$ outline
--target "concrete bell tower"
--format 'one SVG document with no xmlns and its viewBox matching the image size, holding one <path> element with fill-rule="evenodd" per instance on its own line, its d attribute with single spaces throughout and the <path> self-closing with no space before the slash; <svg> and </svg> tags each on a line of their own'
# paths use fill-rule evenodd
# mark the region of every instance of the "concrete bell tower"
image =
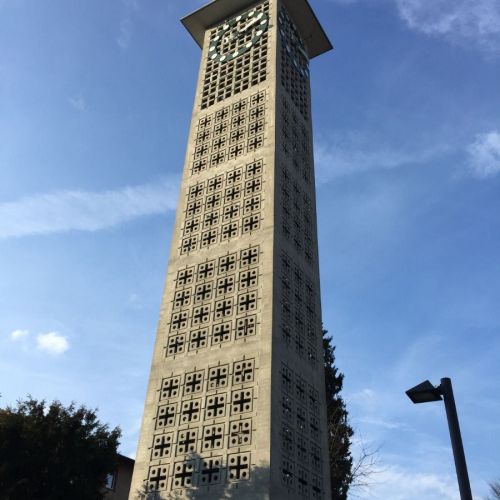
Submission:
<svg viewBox="0 0 500 500">
<path fill-rule="evenodd" d="M 309 61 L 332 48 L 307 0 L 215 0 L 181 20 L 202 50 L 200 71 L 188 142 L 181 189 L 133 479 L 130 500 L 138 498 L 137 491 L 144 487 L 158 493 L 155 498 L 246 499 L 330 499 L 330 494 L 316 218 Z"/>
</svg>

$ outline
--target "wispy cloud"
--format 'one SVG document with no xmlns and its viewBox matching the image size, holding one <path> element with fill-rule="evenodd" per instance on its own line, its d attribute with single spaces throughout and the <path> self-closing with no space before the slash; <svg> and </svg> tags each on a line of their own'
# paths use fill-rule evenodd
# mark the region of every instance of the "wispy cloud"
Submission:
<svg viewBox="0 0 500 500">
<path fill-rule="evenodd" d="M 396 0 L 397 5 L 400 16 L 407 24 L 411 28 L 429 35 L 445 36 L 456 42 L 466 41 L 476 43 L 490 50 L 496 50 L 500 48 L 500 3 L 496 0 L 434 0 L 430 2 L 426 0 Z"/>
<path fill-rule="evenodd" d="M 69 98 L 68 101 L 71 106 L 78 111 L 84 112 L 87 108 L 86 102 L 82 95 L 81 94 L 77 95 L 77 96 Z"/>
<path fill-rule="evenodd" d="M 370 486 L 366 495 L 360 494 L 358 498 L 376 499 L 384 500 L 388 499 L 395 500 L 457 500 L 457 492 L 456 481 L 451 476 L 432 473 L 423 473 L 393 465 L 385 465 L 382 469 L 372 476 L 373 482 Z"/>
<path fill-rule="evenodd" d="M 412 152 L 393 148 L 389 146 L 374 146 L 363 137 L 352 135 L 332 135 L 327 139 L 323 138 L 315 143 L 316 174 L 319 184 L 324 184 L 336 178 L 371 171 L 392 169 L 408 165 L 421 163 L 429 160 L 441 153 L 444 148 L 434 148 Z"/>
<path fill-rule="evenodd" d="M 413 431 L 413 428 L 406 423 L 397 421 L 378 418 L 363 417 L 358 419 L 358 422 L 372 426 L 379 427 L 389 430 L 398 430 Z"/>
<path fill-rule="evenodd" d="M 54 356 L 60 355 L 69 350 L 70 346 L 67 338 L 56 332 L 50 332 L 38 334 L 37 339 L 37 348 L 42 351 Z"/>
<path fill-rule="evenodd" d="M 464 43 L 476 45 L 490 53 L 500 51 L 500 2 L 494 0 L 392 0 L 400 17 L 410 29 L 432 36 L 441 36 L 454 43 Z M 332 0 L 337 3 L 344 4 L 354 4 L 358 0 Z"/>
<path fill-rule="evenodd" d="M 12 332 L 11 331 L 10 337 L 12 341 L 18 341 L 24 339 L 29 335 L 29 331 L 27 330 L 23 330 L 19 329 Z"/>
<path fill-rule="evenodd" d="M 483 179 L 492 177 L 500 173 L 500 132 L 495 130 L 487 133 L 476 135 L 475 140 L 467 147 L 468 159 L 468 166 L 472 175 L 478 178 Z"/>
<path fill-rule="evenodd" d="M 116 38 L 116 42 L 120 48 L 124 51 L 128 50 L 130 46 L 132 41 L 133 31 L 133 26 L 132 17 L 133 13 L 140 10 L 139 0 L 122 0 L 123 10 L 124 12 L 120 22 L 119 32 Z"/>
<path fill-rule="evenodd" d="M 136 293 L 131 293 L 128 298 L 127 305 L 132 309 L 139 310 L 143 309 L 144 305 L 142 298 Z"/>
<path fill-rule="evenodd" d="M 69 190 L 37 195 L 11 202 L 0 204 L 0 239 L 61 232 L 76 230 L 81 231 L 95 231 L 118 225 L 139 217 L 164 213 L 176 207 L 178 184 L 177 177 L 152 184 L 148 184 L 101 192 Z"/>
<path fill-rule="evenodd" d="M 120 22 L 120 26 L 119 33 L 116 39 L 116 41 L 120 48 L 124 51 L 128 49 L 131 43 L 133 26 L 130 19 L 122 19 Z"/>
</svg>

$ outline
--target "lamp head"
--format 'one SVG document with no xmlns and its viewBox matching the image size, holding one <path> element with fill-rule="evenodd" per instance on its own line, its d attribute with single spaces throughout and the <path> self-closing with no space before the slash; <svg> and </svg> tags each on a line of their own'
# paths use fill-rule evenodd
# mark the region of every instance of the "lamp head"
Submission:
<svg viewBox="0 0 500 500">
<path fill-rule="evenodd" d="M 424 403 L 438 401 L 442 400 L 442 396 L 440 388 L 432 385 L 430 381 L 426 380 L 426 381 L 406 391 L 407 396 L 409 397 L 414 404 Z"/>
</svg>

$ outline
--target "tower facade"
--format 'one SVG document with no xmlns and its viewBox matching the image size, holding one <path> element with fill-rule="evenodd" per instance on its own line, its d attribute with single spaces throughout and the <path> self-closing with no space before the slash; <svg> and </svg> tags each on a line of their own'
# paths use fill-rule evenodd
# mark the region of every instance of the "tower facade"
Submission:
<svg viewBox="0 0 500 500">
<path fill-rule="evenodd" d="M 307 0 L 215 0 L 182 20 L 203 51 L 173 238 L 130 497 L 134 499 L 142 488 L 158 492 L 161 498 L 326 499 L 330 497 L 317 238 L 309 72 L 309 59 L 332 49 Z"/>
</svg>

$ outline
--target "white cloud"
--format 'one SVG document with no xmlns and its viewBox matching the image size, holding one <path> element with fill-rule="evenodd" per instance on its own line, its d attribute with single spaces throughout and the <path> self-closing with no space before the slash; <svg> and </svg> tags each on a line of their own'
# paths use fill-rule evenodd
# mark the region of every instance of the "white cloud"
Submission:
<svg viewBox="0 0 500 500">
<path fill-rule="evenodd" d="M 10 336 L 12 341 L 16 341 L 24 339 L 29 335 L 29 331 L 27 330 L 23 330 L 19 329 L 12 332 L 11 332 Z"/>
<path fill-rule="evenodd" d="M 415 152 L 405 151 L 382 146 L 374 147 L 362 138 L 349 135 L 344 136 L 334 135 L 327 140 L 321 140 L 315 144 L 316 173 L 319 184 L 324 184 L 336 178 L 371 171 L 392 169 L 412 164 L 417 164 L 427 161 L 439 153 L 439 149 L 432 149 Z"/>
<path fill-rule="evenodd" d="M 67 338 L 63 336 L 56 332 L 50 332 L 43 334 L 39 334 L 37 337 L 37 348 L 52 355 L 58 355 L 62 354 L 68 350 L 70 346 Z"/>
<path fill-rule="evenodd" d="M 500 47 L 500 3 L 496 0 L 396 0 L 397 5 L 400 16 L 411 28 L 429 35 L 441 35 L 448 36 L 456 41 L 465 40 L 480 44 L 491 49 L 496 49 Z"/>
<path fill-rule="evenodd" d="M 176 207 L 178 180 L 174 178 L 161 182 L 101 192 L 77 191 L 62 191 L 34 196 L 7 203 L 0 204 L 0 239 L 40 234 L 45 234 L 75 230 L 84 231 L 95 231 L 114 226 L 144 216 L 164 213 Z"/>
<path fill-rule="evenodd" d="M 467 151 L 469 156 L 468 161 L 469 169 L 474 176 L 482 179 L 492 177 L 500 173 L 500 131 L 491 131 L 484 134 L 478 134 L 473 142 L 468 146 Z"/>
<path fill-rule="evenodd" d="M 86 102 L 81 94 L 78 94 L 80 95 L 68 99 L 69 102 L 72 107 L 77 110 L 83 112 L 87 110 Z"/>
</svg>

